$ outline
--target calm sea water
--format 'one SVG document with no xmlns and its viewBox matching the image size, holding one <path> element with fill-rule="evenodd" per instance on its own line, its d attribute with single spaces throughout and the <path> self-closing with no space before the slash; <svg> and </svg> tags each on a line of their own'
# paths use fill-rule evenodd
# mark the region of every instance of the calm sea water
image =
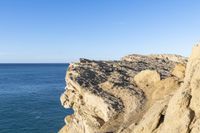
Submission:
<svg viewBox="0 0 200 133">
<path fill-rule="evenodd" d="M 64 124 L 64 118 L 67 114 L 71 114 L 72 112 L 71 110 L 67 110 L 62 107 L 59 99 L 62 92 L 64 91 L 65 83 L 64 79 L 66 70 L 69 65 L 63 64 L 0 64 L 0 133 L 56 133 Z"/>
</svg>

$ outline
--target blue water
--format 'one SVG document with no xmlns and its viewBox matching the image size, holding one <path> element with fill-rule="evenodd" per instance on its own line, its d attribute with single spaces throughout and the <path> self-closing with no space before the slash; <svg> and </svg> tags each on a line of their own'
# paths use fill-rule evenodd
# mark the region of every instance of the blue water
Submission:
<svg viewBox="0 0 200 133">
<path fill-rule="evenodd" d="M 62 92 L 64 91 L 65 83 L 64 79 L 66 70 L 69 65 L 63 64 L 0 64 L 0 133 L 54 133 L 58 132 L 60 128 L 64 125 L 64 118 L 67 114 L 71 114 L 73 112 L 65 109 L 61 106 L 59 98 Z"/>
</svg>

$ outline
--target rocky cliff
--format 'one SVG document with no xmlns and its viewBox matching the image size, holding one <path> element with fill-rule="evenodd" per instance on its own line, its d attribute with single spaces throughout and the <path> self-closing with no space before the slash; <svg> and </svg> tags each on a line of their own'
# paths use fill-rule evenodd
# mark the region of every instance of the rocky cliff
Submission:
<svg viewBox="0 0 200 133">
<path fill-rule="evenodd" d="M 66 75 L 67 88 L 61 97 L 61 103 L 66 108 L 74 108 L 75 113 L 65 118 L 66 125 L 60 130 L 60 133 L 200 133 L 200 45 L 196 45 L 193 49 L 192 53 L 189 59 L 175 55 L 151 55 L 147 56 L 139 55 L 130 55 L 123 58 L 119 61 L 97 61 L 84 59 L 80 59 L 80 62 L 71 64 Z"/>
</svg>

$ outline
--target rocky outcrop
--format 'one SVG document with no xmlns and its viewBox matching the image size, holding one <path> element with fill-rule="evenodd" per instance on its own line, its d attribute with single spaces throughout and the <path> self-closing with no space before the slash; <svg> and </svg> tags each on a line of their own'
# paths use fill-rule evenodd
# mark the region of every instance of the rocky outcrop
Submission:
<svg viewBox="0 0 200 133">
<path fill-rule="evenodd" d="M 200 45 L 195 45 L 188 62 L 186 58 L 175 55 L 151 55 L 147 56 L 139 55 L 130 55 L 123 58 L 119 61 L 97 61 L 84 59 L 80 59 L 80 62 L 70 64 L 66 76 L 67 88 L 61 97 L 61 103 L 66 108 L 73 108 L 75 113 L 72 115 L 65 118 L 66 125 L 60 130 L 60 133 L 191 133 L 200 133 Z"/>
</svg>

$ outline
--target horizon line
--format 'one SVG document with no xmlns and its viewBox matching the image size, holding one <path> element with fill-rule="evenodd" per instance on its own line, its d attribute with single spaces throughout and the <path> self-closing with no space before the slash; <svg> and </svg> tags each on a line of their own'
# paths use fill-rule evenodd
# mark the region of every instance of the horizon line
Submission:
<svg viewBox="0 0 200 133">
<path fill-rule="evenodd" d="M 71 64 L 68 62 L 69 63 L 65 63 L 59 62 L 60 63 L 52 62 L 32 62 L 34 63 L 30 62 L 10 62 L 6 63 L 0 63 L 0 65 L 5 64 Z"/>
</svg>

